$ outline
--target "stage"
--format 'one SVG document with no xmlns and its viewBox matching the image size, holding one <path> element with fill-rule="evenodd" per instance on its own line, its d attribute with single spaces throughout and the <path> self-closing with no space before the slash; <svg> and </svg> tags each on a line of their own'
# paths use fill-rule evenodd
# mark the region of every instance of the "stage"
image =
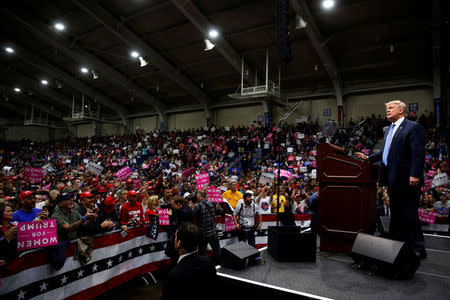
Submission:
<svg viewBox="0 0 450 300">
<path fill-rule="evenodd" d="M 394 280 L 371 274 L 366 270 L 362 270 L 353 266 L 353 262 L 349 255 L 329 253 L 317 251 L 317 263 L 301 262 L 277 262 L 268 254 L 265 248 L 261 249 L 261 257 L 265 263 L 250 266 L 243 270 L 238 271 L 222 267 L 218 268 L 218 276 L 225 286 L 224 290 L 236 295 L 242 295 L 275 299 L 397 299 L 448 299 L 450 292 L 450 236 L 425 235 L 428 257 L 422 261 L 421 265 L 411 280 Z"/>
</svg>

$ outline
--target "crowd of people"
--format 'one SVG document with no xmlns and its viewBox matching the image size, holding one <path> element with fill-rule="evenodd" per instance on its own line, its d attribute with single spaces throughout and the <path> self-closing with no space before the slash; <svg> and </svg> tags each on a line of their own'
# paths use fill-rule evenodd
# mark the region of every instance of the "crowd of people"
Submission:
<svg viewBox="0 0 450 300">
<path fill-rule="evenodd" d="M 5 264 L 17 255 L 15 243 L 18 222 L 41 222 L 46 219 L 56 219 L 59 245 L 48 249 L 49 260 L 57 270 L 64 264 L 64 252 L 69 242 L 79 237 L 92 236 L 114 230 L 127 230 L 131 226 L 138 226 L 151 221 L 157 214 L 158 208 L 167 208 L 170 222 L 165 228 L 173 245 L 175 232 L 179 225 L 187 221 L 197 223 L 202 236 L 198 251 L 205 255 L 207 244 L 211 246 L 216 258 L 221 253 L 214 219 L 215 215 L 232 216 L 237 230 L 239 240 L 246 240 L 251 246 L 255 244 L 254 232 L 261 228 L 261 215 L 279 212 L 287 217 L 283 219 L 288 223 L 290 214 L 317 212 L 318 186 L 316 179 L 316 147 L 319 143 L 328 141 L 346 146 L 348 155 L 363 150 L 371 153 L 383 135 L 383 128 L 388 122 L 380 116 L 372 116 L 355 130 L 337 130 L 333 137 L 327 137 L 317 122 L 278 126 L 274 125 L 266 126 L 255 122 L 249 127 L 204 128 L 182 131 L 154 132 L 147 133 L 139 130 L 135 133 L 118 136 L 96 136 L 88 138 L 74 138 L 45 142 L 21 141 L 0 143 L 1 170 L 0 181 L 0 263 Z M 423 125 L 426 133 L 427 157 L 425 171 L 430 177 L 447 171 L 447 132 L 445 128 L 438 129 L 432 124 L 427 123 Z M 441 217 L 448 216 L 448 192 L 444 187 L 426 189 L 423 198 L 423 208 L 435 210 Z M 208 201 L 206 190 L 199 190 L 194 175 L 208 173 L 210 185 L 221 189 L 224 203 L 215 203 Z M 40 182 L 31 182 L 24 171 L 26 167 L 42 168 L 45 174 Z M 274 173 L 277 169 L 288 170 L 277 184 L 277 178 L 263 182 L 260 175 Z M 116 172 L 126 166 L 130 167 L 132 175 L 126 179 L 116 176 Z M 97 174 L 88 167 L 89 163 L 101 167 L 101 172 Z M 176 260 L 177 251 L 169 248 L 166 253 Z M 378 205 L 386 204 L 382 194 Z M 351 128 L 359 123 L 351 121 Z"/>
</svg>

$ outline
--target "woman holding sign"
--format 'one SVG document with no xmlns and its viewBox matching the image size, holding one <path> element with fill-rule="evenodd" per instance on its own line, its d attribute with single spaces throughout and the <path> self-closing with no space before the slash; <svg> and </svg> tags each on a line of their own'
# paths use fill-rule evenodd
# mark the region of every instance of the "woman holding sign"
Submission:
<svg viewBox="0 0 450 300">
<path fill-rule="evenodd" d="M 8 204 L 3 202 L 4 203 L 0 203 L 0 261 L 5 262 L 14 258 L 16 254 L 16 250 L 17 226 L 11 222 L 13 213 L 11 208 Z"/>
</svg>

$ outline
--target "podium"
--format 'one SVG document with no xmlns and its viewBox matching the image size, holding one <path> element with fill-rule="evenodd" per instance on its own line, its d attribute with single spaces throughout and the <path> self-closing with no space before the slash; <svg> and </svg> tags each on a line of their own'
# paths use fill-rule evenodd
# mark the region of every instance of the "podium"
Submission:
<svg viewBox="0 0 450 300">
<path fill-rule="evenodd" d="M 320 236 L 320 250 L 330 252 L 351 253 L 353 244 L 359 232 L 367 233 L 371 231 L 375 228 L 376 213 L 376 182 L 377 177 L 370 163 L 357 160 L 351 157 L 343 155 L 344 149 L 340 147 L 327 143 L 322 143 L 318 145 L 317 160 L 317 178 L 319 182 L 319 225 L 318 232 Z"/>
</svg>

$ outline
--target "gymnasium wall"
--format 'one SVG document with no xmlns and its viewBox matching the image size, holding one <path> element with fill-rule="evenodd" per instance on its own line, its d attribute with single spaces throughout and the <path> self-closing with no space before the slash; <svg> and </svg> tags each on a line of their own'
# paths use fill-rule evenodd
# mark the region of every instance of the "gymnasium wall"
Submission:
<svg viewBox="0 0 450 300">
<path fill-rule="evenodd" d="M 357 120 L 362 116 L 376 115 L 381 114 L 384 118 L 384 103 L 391 100 L 398 99 L 408 104 L 417 103 L 418 107 L 417 116 L 433 111 L 432 88 L 427 89 L 416 89 L 412 90 L 344 96 L 345 125 L 350 119 Z M 234 126 L 248 126 L 264 116 L 263 105 L 259 102 L 254 105 L 216 109 L 211 118 L 215 125 L 219 127 Z M 297 108 L 286 121 L 290 124 L 295 124 L 296 120 L 309 115 L 311 120 L 318 119 L 321 126 L 329 120 L 338 120 L 336 101 L 332 96 L 319 99 L 309 100 L 301 100 Z M 192 128 L 199 128 L 206 125 L 204 110 L 185 113 L 169 114 L 167 128 L 169 130 L 184 130 Z M 38 141 L 46 141 L 50 138 L 48 128 L 42 127 L 12 126 L 3 131 L 6 140 L 19 140 L 23 138 L 27 138 Z M 134 132 L 138 128 L 146 132 L 158 130 L 160 125 L 158 116 L 151 116 L 132 119 L 130 131 Z M 74 125 L 74 136 L 79 137 L 91 136 L 95 133 L 92 123 Z M 105 123 L 99 127 L 101 133 L 119 135 L 124 133 L 124 126 Z M 277 105 L 271 105 L 272 121 L 278 122 L 288 109 Z M 54 138 L 62 138 L 68 135 L 67 129 L 55 129 Z M 329 117 L 323 114 L 325 110 L 330 113 Z M 296 102 L 289 102 L 290 107 Z"/>
</svg>

